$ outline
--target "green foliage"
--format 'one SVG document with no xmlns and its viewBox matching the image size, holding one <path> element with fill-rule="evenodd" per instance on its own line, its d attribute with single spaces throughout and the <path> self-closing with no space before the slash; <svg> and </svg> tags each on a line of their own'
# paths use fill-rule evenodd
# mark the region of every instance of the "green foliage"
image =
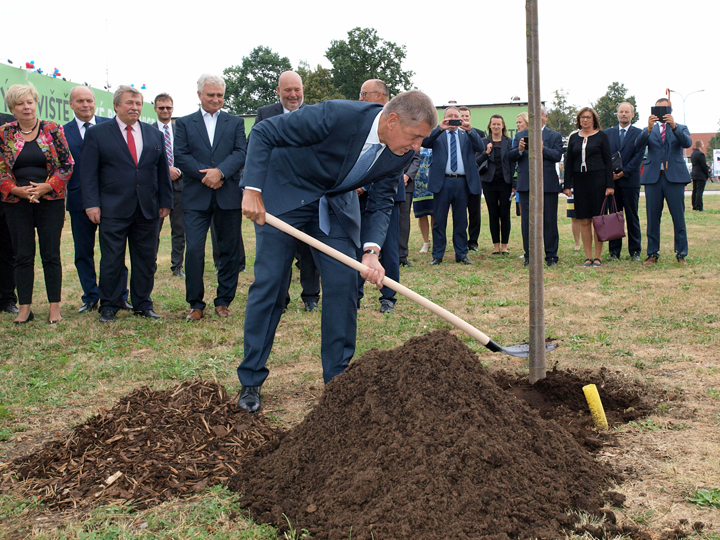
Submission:
<svg viewBox="0 0 720 540">
<path fill-rule="evenodd" d="M 406 47 L 380 38 L 375 29 L 356 27 L 348 32 L 348 40 L 333 40 L 325 55 L 333 65 L 333 80 L 336 91 L 347 97 L 354 98 L 358 96 L 362 83 L 369 79 L 378 78 L 384 81 L 388 86 L 391 97 L 400 92 L 411 88 L 414 72 L 402 70 L 402 62 L 406 56 Z"/>
<path fill-rule="evenodd" d="M 618 124 L 616 113 L 617 106 L 622 102 L 627 101 L 637 108 L 637 104 L 634 96 L 627 96 L 627 90 L 624 85 L 618 82 L 613 82 L 608 88 L 607 92 L 602 96 L 593 105 L 598 114 L 601 128 L 606 129 Z M 637 109 L 631 123 L 635 123 L 639 117 Z"/>
<path fill-rule="evenodd" d="M 332 73 L 331 70 L 318 65 L 315 70 L 312 70 L 307 62 L 301 62 L 296 72 L 301 76 L 304 87 L 304 103 L 309 105 L 332 99 L 345 99 L 345 96 L 335 90 Z"/>
<path fill-rule="evenodd" d="M 547 127 L 554 130 L 567 137 L 575 128 L 576 121 L 577 107 L 573 105 L 568 104 L 567 99 L 567 92 L 562 88 L 554 92 L 553 107 L 547 109 L 548 117 L 546 123 Z"/>
<path fill-rule="evenodd" d="M 259 107 L 274 103 L 278 100 L 276 89 L 278 80 L 281 73 L 292 69 L 291 63 L 287 57 L 281 57 L 268 47 L 258 46 L 247 57 L 243 57 L 241 65 L 232 66 L 225 69 L 223 73 L 226 84 L 225 107 L 231 114 L 254 114 Z"/>
<path fill-rule="evenodd" d="M 691 492 L 690 496 L 687 497 L 687 500 L 700 506 L 712 507 L 720 509 L 720 489 L 714 489 L 708 490 L 702 489 Z"/>
</svg>

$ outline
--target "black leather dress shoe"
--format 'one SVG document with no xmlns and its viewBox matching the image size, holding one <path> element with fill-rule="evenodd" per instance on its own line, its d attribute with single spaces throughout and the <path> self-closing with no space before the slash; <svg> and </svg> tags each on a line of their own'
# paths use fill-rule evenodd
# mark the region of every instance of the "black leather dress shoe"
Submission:
<svg viewBox="0 0 720 540">
<path fill-rule="evenodd" d="M 96 310 L 98 306 L 98 302 L 97 301 L 95 302 L 85 302 L 78 311 L 78 313 L 92 312 L 92 311 Z"/>
<path fill-rule="evenodd" d="M 640 262 L 641 259 L 639 253 L 635 253 L 631 255 L 631 260 L 636 262 Z"/>
<path fill-rule="evenodd" d="M 478 252 L 478 246 L 473 244 L 472 244 L 468 246 L 469 250 L 476 252 Z"/>
<path fill-rule="evenodd" d="M 442 259 L 434 258 L 433 258 L 432 262 L 429 264 L 434 265 L 438 265 L 442 263 Z"/>
<path fill-rule="evenodd" d="M 121 309 L 122 309 L 129 311 L 133 311 L 133 306 L 126 300 L 124 300 Z"/>
<path fill-rule="evenodd" d="M 525 259 L 523 263 L 524 268 L 525 267 L 529 266 L 529 259 Z"/>
<path fill-rule="evenodd" d="M 317 302 L 311 301 L 307 301 L 305 302 L 304 303 L 305 307 L 305 311 L 310 312 L 314 311 L 314 310 L 318 309 L 318 305 Z"/>
<path fill-rule="evenodd" d="M 557 261 L 551 260 L 552 261 L 548 261 L 547 264 L 548 267 L 552 267 L 557 265 Z"/>
<path fill-rule="evenodd" d="M 148 309 L 148 310 L 137 311 L 133 311 L 135 316 L 140 316 L 151 319 L 161 319 L 162 317 L 156 314 L 152 309 Z"/>
<path fill-rule="evenodd" d="M 400 262 L 400 266 L 407 267 L 413 267 L 413 264 L 406 260 Z"/>
<path fill-rule="evenodd" d="M 242 387 L 241 394 L 238 403 L 238 407 L 246 410 L 250 413 L 253 414 L 259 411 L 261 407 L 260 396 L 260 386 L 253 387 Z"/>
<path fill-rule="evenodd" d="M 111 322 L 115 320 L 115 314 L 112 309 L 108 308 L 101 308 L 100 310 L 100 314 L 99 321 L 102 322 Z"/>
<path fill-rule="evenodd" d="M 183 268 L 176 268 L 172 269 L 172 275 L 178 277 L 183 278 L 187 277 L 182 269 Z"/>
<path fill-rule="evenodd" d="M 0 309 L 1 312 L 15 314 L 19 313 L 19 309 L 15 304 L 11 303 L 9 303 Z"/>
<path fill-rule="evenodd" d="M 456 260 L 456 263 L 459 263 L 465 265 L 471 265 L 473 264 L 466 256 L 465 258 L 459 259 Z"/>
</svg>

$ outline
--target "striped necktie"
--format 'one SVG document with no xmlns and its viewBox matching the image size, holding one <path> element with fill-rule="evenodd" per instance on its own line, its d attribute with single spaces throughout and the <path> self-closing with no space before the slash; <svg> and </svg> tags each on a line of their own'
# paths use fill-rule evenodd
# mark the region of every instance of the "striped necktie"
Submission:
<svg viewBox="0 0 720 540">
<path fill-rule="evenodd" d="M 664 144 L 666 136 L 666 126 L 665 124 L 661 124 L 661 144 L 665 145 Z"/>
<path fill-rule="evenodd" d="M 167 124 L 163 125 L 164 137 L 164 144 L 167 161 L 169 166 L 174 166 L 174 158 L 171 141 L 169 127 Z"/>
<path fill-rule="evenodd" d="M 450 131 L 450 147 L 451 169 L 453 172 L 457 171 L 458 166 L 457 157 L 457 148 L 456 131 Z"/>
</svg>

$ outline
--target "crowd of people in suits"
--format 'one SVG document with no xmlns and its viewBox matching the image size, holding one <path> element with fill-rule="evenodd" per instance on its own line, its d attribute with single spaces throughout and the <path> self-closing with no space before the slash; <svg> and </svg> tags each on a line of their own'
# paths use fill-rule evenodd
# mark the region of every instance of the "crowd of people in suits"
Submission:
<svg viewBox="0 0 720 540">
<path fill-rule="evenodd" d="M 396 293 L 382 284 L 385 275 L 399 282 L 401 266 L 411 267 L 409 241 L 411 210 L 415 212 L 424 241 L 420 253 L 432 252 L 431 266 L 442 264 L 446 250 L 448 218 L 452 215 L 452 247 L 457 264 L 473 265 L 467 254 L 479 250 L 481 202 L 485 198 L 493 255 L 509 255 L 512 201 L 516 201 L 521 218 L 524 265 L 529 265 L 529 129 L 527 112 L 516 117 L 517 134 L 510 140 L 503 116 L 493 114 L 485 132 L 472 127 L 469 107 L 446 106 L 441 122 L 429 97 L 416 90 L 390 98 L 386 83 L 374 78 L 362 84 L 358 101 L 331 101 L 304 107 L 302 79 L 292 70 L 279 76 L 278 103 L 259 108 L 252 131 L 246 136 L 243 119 L 224 112 L 225 81 L 219 76 L 203 75 L 198 81 L 199 111 L 173 121 L 173 98 L 164 92 L 153 100 L 158 120 L 151 125 L 140 121 L 144 96 L 132 86 L 120 86 L 113 95 L 114 119 L 96 117 L 93 90 L 83 86 L 74 87 L 68 98 L 75 117 L 63 126 L 37 119 L 38 94 L 32 86 L 13 85 L 4 96 L 12 116 L 0 118 L 0 251 L 0 309 L 16 314 L 15 325 L 31 322 L 36 230 L 49 302 L 48 322 L 60 322 L 61 285 L 60 238 L 67 208 L 70 218 L 78 278 L 83 292 L 79 313 L 98 311 L 100 322 L 111 322 L 123 308 L 148 319 L 158 319 L 152 300 L 160 231 L 165 217 L 171 217 L 171 274 L 185 280 L 188 322 L 201 320 L 206 307 L 203 281 L 207 235 L 211 233 L 217 282 L 213 308 L 218 317 L 228 317 L 246 261 L 241 231 L 243 214 L 256 224 L 255 279 L 248 292 L 245 321 L 244 357 L 237 370 L 243 388 L 238 405 L 254 413 L 260 408 L 260 392 L 277 325 L 288 304 L 292 261 L 297 258 L 305 308 L 309 312 L 319 308 L 321 280 L 324 295 L 334 300 L 323 305 L 321 355 L 326 383 L 346 369 L 355 349 L 357 315 L 366 282 L 378 286 L 380 312 L 392 313 Z M 684 218 L 684 186 L 691 181 L 681 151 L 691 146 L 688 128 L 674 122 L 668 99 L 656 104 L 669 107 L 661 119 L 651 114 L 646 129 L 630 125 L 636 110 L 627 101 L 617 106 L 618 125 L 602 131 L 596 111 L 586 106 L 577 113 L 577 130 L 570 135 L 565 154 L 561 135 L 546 126 L 547 112 L 542 106 L 543 220 L 545 260 L 549 268 L 558 264 L 558 202 L 561 191 L 574 199 L 574 220 L 585 250 L 585 266 L 601 266 L 602 244 L 593 230 L 592 217 L 598 215 L 605 196 L 613 195 L 627 219 L 629 257 L 640 261 L 641 239 L 638 204 L 641 183 L 647 196 L 647 265 L 658 262 L 661 207 L 666 201 L 674 223 L 676 261 L 685 265 L 688 247 Z M 360 273 L 265 224 L 266 209 L 287 223 L 362 262 L 367 269 Z M 703 210 L 700 180 L 709 174 L 700 143 L 692 157 L 698 168 L 693 208 Z M 622 240 L 610 241 L 609 261 L 621 257 Z M 96 236 L 100 247 L 99 278 L 95 269 Z M 564 158 L 564 186 L 557 173 Z M 130 257 L 130 272 L 126 267 L 126 248 Z M 641 177 L 641 160 L 648 150 Z"/>
</svg>

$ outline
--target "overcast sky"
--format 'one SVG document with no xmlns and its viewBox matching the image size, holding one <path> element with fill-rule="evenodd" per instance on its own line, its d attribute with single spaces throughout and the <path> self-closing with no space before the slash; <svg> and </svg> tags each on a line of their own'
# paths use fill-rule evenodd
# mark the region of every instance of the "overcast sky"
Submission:
<svg viewBox="0 0 720 540">
<path fill-rule="evenodd" d="M 221 74 L 225 67 L 238 64 L 257 46 L 263 45 L 290 59 L 294 68 L 301 61 L 331 67 L 324 54 L 333 39 L 346 39 L 348 30 L 358 26 L 375 28 L 381 38 L 407 46 L 407 57 L 403 67 L 415 71 L 413 82 L 439 105 L 451 100 L 471 104 L 508 102 L 515 95 L 527 101 L 527 83 L 525 2 L 521 0 L 430 2 L 346 2 L 322 0 L 307 2 L 280 0 L 261 2 L 251 0 L 184 3 L 152 0 L 124 5 L 118 2 L 69 0 L 63 3 L 37 0 L 14 15 L 14 28 L 4 41 L 5 56 L 19 66 L 32 60 L 47 73 L 57 67 L 65 78 L 103 88 L 108 67 L 110 84 L 146 84 L 145 101 L 152 100 L 157 93 L 168 92 L 174 97 L 176 116 L 192 113 L 197 107 L 196 80 L 204 72 Z M 654 101 L 670 87 L 688 98 L 672 94 L 675 120 L 682 124 L 684 112 L 690 132 L 716 132 L 720 118 L 720 92 L 711 54 L 717 47 L 714 29 L 720 17 L 720 0 L 698 0 L 688 3 L 665 0 L 539 0 L 541 99 L 551 102 L 555 89 L 566 89 L 570 103 L 581 107 L 602 96 L 613 81 L 621 82 L 637 100 L 643 124 Z M 14 14 L 5 10 L 10 25 Z"/>
</svg>

